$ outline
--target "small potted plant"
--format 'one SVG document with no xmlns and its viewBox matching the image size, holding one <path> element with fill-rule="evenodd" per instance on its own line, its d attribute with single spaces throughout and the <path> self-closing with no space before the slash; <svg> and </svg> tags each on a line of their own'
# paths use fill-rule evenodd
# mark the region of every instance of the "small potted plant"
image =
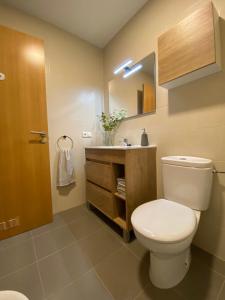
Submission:
<svg viewBox="0 0 225 300">
<path fill-rule="evenodd" d="M 112 114 L 103 112 L 102 113 L 99 119 L 100 119 L 100 121 L 104 130 L 104 139 L 105 145 L 110 146 L 114 145 L 113 144 L 113 140 L 115 132 L 115 131 L 119 126 L 121 122 L 126 116 L 126 110 L 122 109 L 119 111 L 114 111 Z"/>
</svg>

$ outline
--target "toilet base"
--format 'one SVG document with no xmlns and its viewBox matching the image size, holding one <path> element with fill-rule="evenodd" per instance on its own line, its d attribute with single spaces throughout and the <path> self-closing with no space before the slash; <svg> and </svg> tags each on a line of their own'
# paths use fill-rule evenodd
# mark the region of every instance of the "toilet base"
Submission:
<svg viewBox="0 0 225 300">
<path fill-rule="evenodd" d="M 162 289 L 166 289 L 174 287 L 182 281 L 189 269 L 190 264 L 191 260 L 190 247 L 189 248 L 180 253 L 172 255 L 170 254 L 163 254 L 150 252 L 150 269 L 149 271 L 150 279 L 154 286 Z"/>
</svg>

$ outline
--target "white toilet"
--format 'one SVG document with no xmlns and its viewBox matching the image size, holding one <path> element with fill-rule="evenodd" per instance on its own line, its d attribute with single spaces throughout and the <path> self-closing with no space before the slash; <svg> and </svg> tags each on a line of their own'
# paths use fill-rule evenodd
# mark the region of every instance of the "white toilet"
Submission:
<svg viewBox="0 0 225 300">
<path fill-rule="evenodd" d="M 4 291 L 0 291 L 0 300 L 29 300 L 26 296 L 16 291 L 6 290 Z"/>
<path fill-rule="evenodd" d="M 148 202 L 136 208 L 133 213 L 131 219 L 135 234 L 137 238 L 146 248 L 150 250 L 150 279 L 155 286 L 163 289 L 170 288 L 178 284 L 185 276 L 189 268 L 191 260 L 190 250 L 190 246 L 198 227 L 201 212 L 207 209 L 209 205 L 213 173 L 212 160 L 197 157 L 179 156 L 169 156 L 161 158 L 162 166 L 164 195 L 165 199 L 160 199 Z"/>
</svg>

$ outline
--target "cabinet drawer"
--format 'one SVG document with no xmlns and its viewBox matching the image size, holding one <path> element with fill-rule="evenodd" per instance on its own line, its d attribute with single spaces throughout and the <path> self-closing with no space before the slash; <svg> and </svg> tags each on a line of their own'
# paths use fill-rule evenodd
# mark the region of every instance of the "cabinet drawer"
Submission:
<svg viewBox="0 0 225 300">
<path fill-rule="evenodd" d="M 86 200 L 95 206 L 100 210 L 107 215 L 112 218 L 115 218 L 115 208 L 114 195 L 109 192 L 89 182 L 86 182 Z"/>
<path fill-rule="evenodd" d="M 109 164 L 100 163 L 92 161 L 88 161 L 87 159 L 86 164 L 86 176 L 87 180 L 88 180 L 111 191 L 112 189 L 112 180 L 113 176 L 112 171 L 112 166 Z"/>
<path fill-rule="evenodd" d="M 109 162 L 123 164 L 125 163 L 125 152 L 124 150 L 120 150 L 100 149 L 88 149 L 86 148 L 85 150 L 86 158 L 92 160 L 96 160 L 105 162 Z"/>
</svg>

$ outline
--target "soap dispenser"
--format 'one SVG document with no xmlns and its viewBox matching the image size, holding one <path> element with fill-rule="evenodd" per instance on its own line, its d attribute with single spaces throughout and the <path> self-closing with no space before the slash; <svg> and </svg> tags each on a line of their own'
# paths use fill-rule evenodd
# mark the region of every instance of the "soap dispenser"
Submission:
<svg viewBox="0 0 225 300">
<path fill-rule="evenodd" d="M 148 138 L 148 134 L 146 132 L 145 128 L 141 129 L 143 130 L 143 132 L 141 136 L 141 146 L 148 146 L 149 144 Z"/>
</svg>

